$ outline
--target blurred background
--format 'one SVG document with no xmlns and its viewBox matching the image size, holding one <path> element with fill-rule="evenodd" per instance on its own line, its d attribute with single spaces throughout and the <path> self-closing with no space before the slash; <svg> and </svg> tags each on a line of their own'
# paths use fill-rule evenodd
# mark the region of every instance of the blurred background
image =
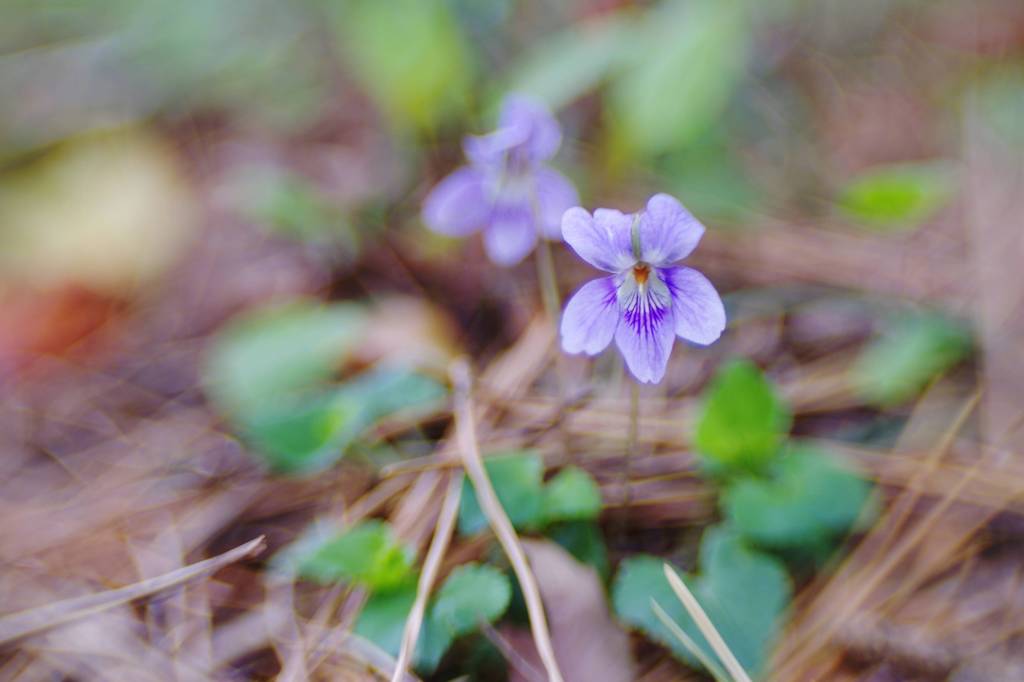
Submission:
<svg viewBox="0 0 1024 682">
<path fill-rule="evenodd" d="M 479 382 L 475 395 L 483 453 L 529 449 L 536 486 L 574 470 L 600 494 L 593 509 L 523 522 L 566 679 L 706 679 L 692 650 L 626 602 L 639 556 L 657 556 L 688 572 L 756 679 L 1024 680 L 1024 5 L 1019 0 L 0 0 L 0 679 L 388 679 L 408 608 L 377 631 L 359 609 L 392 589 L 376 571 L 369 578 L 345 563 L 384 542 L 417 576 L 459 455 L 450 443 L 453 358 L 467 355 Z M 563 125 L 564 142 L 553 164 L 577 184 L 583 206 L 639 210 L 650 194 L 676 195 L 709 229 L 692 261 L 723 293 L 730 320 L 725 336 L 709 349 L 677 345 L 666 379 L 641 393 L 641 423 L 631 458 L 626 458 L 628 383 L 614 351 L 596 360 L 562 357 L 542 308 L 534 264 L 498 269 L 484 257 L 479 237 L 455 240 L 426 231 L 419 216 L 425 195 L 462 160 L 461 137 L 493 130 L 500 99 L 511 91 L 546 101 Z M 421 679 L 535 679 L 540 669 L 515 580 L 509 601 L 482 623 L 472 614 L 433 659 L 414 666 Z M 742 480 L 707 474 L 716 445 L 693 446 L 719 397 L 726 432 L 742 432 L 747 415 L 778 449 L 791 438 L 838 464 L 834 473 L 805 470 Z M 266 535 L 261 554 L 191 577 L 188 586 L 109 602 L 87 618 L 75 604 L 25 630 L 23 611 L 155 578 Z M 456 566 L 497 567 L 504 581 L 511 573 L 488 533 L 463 527 L 445 554 L 441 582 Z M 308 555 L 368 519 L 385 520 L 388 537 L 311 567 Z M 593 274 L 570 250 L 553 245 L 562 300 Z M 715 563 L 713 547 L 727 546 L 741 557 Z M 840 517 L 826 533 L 812 519 Z M 779 592 L 763 607 L 753 595 Z"/>
</svg>

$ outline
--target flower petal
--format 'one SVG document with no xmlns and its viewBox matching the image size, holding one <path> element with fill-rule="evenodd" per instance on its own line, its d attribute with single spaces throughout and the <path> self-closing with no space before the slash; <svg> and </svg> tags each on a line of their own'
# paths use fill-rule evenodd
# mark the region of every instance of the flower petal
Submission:
<svg viewBox="0 0 1024 682">
<path fill-rule="evenodd" d="M 606 348 L 614 336 L 620 317 L 615 283 L 613 277 L 603 277 L 586 283 L 569 299 L 562 316 L 560 332 L 564 351 L 571 354 L 585 353 L 589 355 L 595 355 Z"/>
<path fill-rule="evenodd" d="M 675 337 L 672 308 L 666 291 L 661 297 L 655 291 L 654 287 L 639 288 L 628 278 L 619 289 L 619 302 L 622 318 L 616 330 L 615 340 L 632 375 L 641 383 L 657 383 L 663 378 Z"/>
<path fill-rule="evenodd" d="M 491 261 L 500 266 L 511 266 L 518 263 L 533 250 L 537 240 L 537 232 L 529 206 L 514 204 L 498 205 L 493 210 L 490 223 L 483 233 L 485 250 Z"/>
<path fill-rule="evenodd" d="M 562 240 L 562 217 L 568 209 L 578 204 L 579 198 L 576 189 L 570 180 L 560 173 L 550 168 L 543 167 L 537 169 L 534 174 L 535 192 L 541 230 L 546 237 L 556 240 Z"/>
<path fill-rule="evenodd" d="M 519 128 L 500 128 L 494 132 L 484 135 L 470 135 L 463 138 L 463 150 L 470 163 L 479 168 L 486 169 L 501 170 L 505 163 L 505 156 L 511 150 L 525 143 L 529 131 Z"/>
<path fill-rule="evenodd" d="M 479 170 L 469 167 L 463 167 L 456 170 L 442 180 L 433 188 L 424 201 L 422 212 L 422 219 L 426 226 L 436 232 L 452 236 L 465 236 L 474 232 L 481 228 L 487 220 L 491 207 L 486 195 L 484 174 Z"/>
<path fill-rule="evenodd" d="M 697 270 L 686 267 L 665 268 L 658 272 L 668 288 L 671 299 L 676 334 L 689 341 L 703 345 L 711 344 L 719 338 L 726 325 L 726 315 L 721 298 L 709 280 Z"/>
<path fill-rule="evenodd" d="M 504 99 L 499 119 L 499 127 L 525 131 L 522 151 L 525 158 L 535 162 L 547 160 L 554 156 L 561 143 L 562 137 L 561 129 L 557 120 L 546 106 L 540 101 L 524 95 L 512 94 Z"/>
<path fill-rule="evenodd" d="M 595 267 L 610 272 L 620 272 L 634 265 L 636 261 L 631 252 L 630 233 L 633 218 L 618 211 L 607 209 L 599 209 L 592 215 L 580 207 L 572 207 L 562 215 L 562 235 L 565 240 L 579 256 Z"/>
<path fill-rule="evenodd" d="M 705 229 L 679 201 L 666 194 L 657 194 L 650 199 L 641 217 L 639 226 L 642 260 L 656 266 L 667 266 L 689 255 L 696 247 L 704 233 Z"/>
</svg>

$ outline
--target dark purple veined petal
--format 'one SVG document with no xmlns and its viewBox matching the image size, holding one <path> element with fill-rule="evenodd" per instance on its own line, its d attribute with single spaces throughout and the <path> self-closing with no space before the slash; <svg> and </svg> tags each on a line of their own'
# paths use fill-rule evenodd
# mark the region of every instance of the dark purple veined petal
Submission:
<svg viewBox="0 0 1024 682">
<path fill-rule="evenodd" d="M 539 222 L 541 230 L 548 239 L 562 240 L 562 217 L 568 209 L 578 204 L 578 194 L 572 182 L 558 171 L 545 167 L 539 167 L 534 173 L 534 183 Z"/>
<path fill-rule="evenodd" d="M 491 211 L 491 203 L 488 199 L 485 184 L 485 176 L 480 170 L 470 167 L 463 167 L 456 170 L 442 180 L 433 188 L 424 201 L 422 212 L 422 220 L 427 227 L 436 232 L 452 236 L 465 236 L 479 230 L 487 221 Z"/>
<path fill-rule="evenodd" d="M 657 383 L 663 378 L 675 337 L 672 306 L 667 291 L 658 292 L 653 281 L 648 282 L 651 286 L 639 287 L 628 278 L 619 290 L 619 305 L 622 317 L 615 333 L 615 340 L 632 375 L 641 383 Z"/>
<path fill-rule="evenodd" d="M 489 223 L 483 232 L 485 251 L 493 263 L 503 266 L 512 266 L 523 260 L 534 248 L 538 238 L 531 208 L 524 204 L 495 205 Z"/>
<path fill-rule="evenodd" d="M 561 144 L 562 136 L 561 129 L 557 120 L 543 103 L 527 96 L 512 93 L 504 98 L 499 119 L 499 128 L 525 130 L 524 140 L 520 151 L 524 159 L 535 162 L 545 161 L 553 157 Z"/>
<path fill-rule="evenodd" d="M 610 272 L 621 272 L 633 266 L 636 261 L 631 252 L 630 233 L 633 217 L 614 210 L 606 209 L 599 209 L 592 215 L 580 207 L 572 207 L 564 213 L 562 219 L 562 236 L 574 251 L 582 258 L 595 267 Z"/>
<path fill-rule="evenodd" d="M 704 233 L 705 229 L 679 201 L 666 194 L 658 194 L 651 197 L 640 219 L 639 227 L 641 250 L 641 260 L 656 266 L 668 266 L 688 256 L 696 247 Z"/>
<path fill-rule="evenodd" d="M 563 350 L 571 354 L 585 353 L 593 356 L 605 349 L 613 338 L 620 318 L 615 281 L 613 277 L 603 277 L 586 283 L 569 299 L 562 317 L 560 331 Z"/>
<path fill-rule="evenodd" d="M 659 274 L 668 288 L 671 299 L 674 322 L 674 330 L 677 335 L 696 344 L 709 345 L 719 338 L 726 325 L 726 314 L 721 298 L 709 280 L 697 270 L 685 267 L 659 269 Z"/>
</svg>

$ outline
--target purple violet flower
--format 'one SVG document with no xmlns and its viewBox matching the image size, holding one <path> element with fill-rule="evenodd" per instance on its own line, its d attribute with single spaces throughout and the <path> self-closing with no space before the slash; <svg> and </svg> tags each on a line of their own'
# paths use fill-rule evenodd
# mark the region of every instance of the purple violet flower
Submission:
<svg viewBox="0 0 1024 682">
<path fill-rule="evenodd" d="M 587 282 L 568 300 L 561 322 L 562 347 L 567 353 L 595 355 L 605 349 L 614 338 L 632 375 L 641 383 L 657 383 L 663 378 L 670 353 L 676 336 L 701 345 L 710 344 L 719 338 L 726 324 L 725 310 L 719 295 L 707 278 L 695 269 L 673 265 L 695 249 L 705 229 L 675 198 L 658 193 L 648 201 L 645 211 L 628 216 L 616 210 L 598 209 L 592 214 L 579 207 L 568 209 L 562 219 L 563 237 L 579 256 L 595 267 L 613 274 Z"/>
<path fill-rule="evenodd" d="M 539 235 L 551 239 L 561 239 L 561 218 L 565 210 L 579 203 L 577 192 L 568 178 L 544 164 L 555 155 L 563 137 L 558 122 L 542 104 L 518 95 L 509 95 L 503 102 L 497 130 L 485 136 L 470 136 L 464 139 L 463 147 L 470 164 L 457 169 L 439 183 L 425 199 L 422 211 L 423 222 L 433 231 L 450 236 L 466 236 L 482 229 L 485 249 L 490 259 L 500 266 L 511 266 L 521 261 L 535 246 Z"/>
</svg>

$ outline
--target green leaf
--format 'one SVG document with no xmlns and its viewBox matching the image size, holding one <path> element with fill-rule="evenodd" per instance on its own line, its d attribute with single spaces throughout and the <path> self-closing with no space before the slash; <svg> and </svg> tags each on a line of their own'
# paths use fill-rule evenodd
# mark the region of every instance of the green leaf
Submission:
<svg viewBox="0 0 1024 682">
<path fill-rule="evenodd" d="M 345 304 L 327 305 L 305 299 L 246 312 L 230 321 L 216 335 L 204 366 L 204 387 L 219 409 L 236 422 L 248 422 L 277 411 L 310 391 L 327 385 L 335 370 L 349 351 L 360 332 L 365 315 L 360 307 Z"/>
<path fill-rule="evenodd" d="M 359 524 L 327 540 L 315 548 L 311 548 L 308 555 L 298 559 L 298 572 L 304 577 L 327 583 L 341 580 L 355 582 L 373 589 L 384 590 L 394 588 L 409 580 L 413 573 L 414 554 L 410 549 L 398 541 L 389 525 L 378 520 L 369 520 Z"/>
<path fill-rule="evenodd" d="M 700 559 L 701 575 L 682 577 L 743 667 L 754 676 L 764 667 L 780 627 L 781 616 L 790 599 L 791 589 L 785 570 L 776 560 L 747 547 L 736 533 L 726 528 L 718 527 L 707 531 L 702 542 Z M 650 638 L 670 648 L 676 656 L 689 665 L 700 668 L 699 662 L 659 619 L 650 605 L 653 599 L 713 661 L 718 658 L 675 594 L 664 575 L 664 561 L 657 557 L 641 555 L 624 560 L 613 586 L 613 604 L 619 619 L 643 632 Z"/>
<path fill-rule="evenodd" d="M 417 594 L 417 585 L 414 580 L 394 588 L 372 593 L 361 611 L 354 628 L 355 633 L 371 641 L 392 657 L 398 657 L 405 625 Z M 413 661 L 416 669 L 425 674 L 433 673 L 454 639 L 446 629 L 437 627 L 427 613 L 422 624 Z"/>
<path fill-rule="evenodd" d="M 434 380 L 415 373 L 390 368 L 367 372 L 322 395 L 311 396 L 278 413 L 263 414 L 257 419 L 242 425 L 243 435 L 258 448 L 258 452 L 274 471 L 311 473 L 331 464 L 346 453 L 349 445 L 380 420 L 408 409 L 421 408 L 433 404 L 444 396 L 446 390 Z"/>
<path fill-rule="evenodd" d="M 629 148 L 651 155 L 683 147 L 695 141 L 718 120 L 744 75 L 751 39 L 749 23 L 745 5 L 735 0 L 678 0 L 666 2 L 648 13 L 629 41 L 629 53 L 633 59 L 619 73 L 609 92 L 608 108 L 623 142 Z"/>
<path fill-rule="evenodd" d="M 240 426 L 245 439 L 257 447 L 257 452 L 272 470 L 280 472 L 307 472 L 324 468 L 343 454 L 346 446 L 359 431 L 363 423 L 362 410 L 358 405 L 342 398 L 333 391 L 309 398 L 277 413 L 268 413 Z"/>
<path fill-rule="evenodd" d="M 330 2 L 340 47 L 347 56 L 360 82 L 373 96 L 388 115 L 401 127 L 425 130 L 434 129 L 447 118 L 462 111 L 468 102 L 473 68 L 467 43 L 446 3 L 441 0 L 394 0 L 387 2 L 372 0 L 344 0 Z"/>
<path fill-rule="evenodd" d="M 543 40 L 528 51 L 526 60 L 514 67 L 507 91 L 525 93 L 541 99 L 553 109 L 559 109 L 592 90 L 618 65 L 627 57 L 633 45 L 631 20 L 621 13 L 613 13 L 582 26 L 575 26 Z"/>
<path fill-rule="evenodd" d="M 610 567 L 606 545 L 600 529 L 595 522 L 584 521 L 570 521 L 552 524 L 545 529 L 544 534 L 567 551 L 576 559 L 582 563 L 592 566 L 598 573 L 603 581 L 607 581 L 610 574 Z"/>
<path fill-rule="evenodd" d="M 363 606 L 354 628 L 355 633 L 373 642 L 384 651 L 394 657 L 399 653 L 405 623 L 416 597 L 417 587 L 413 581 L 393 589 L 374 592 Z"/>
<path fill-rule="evenodd" d="M 507 575 L 493 566 L 470 563 L 458 567 L 449 576 L 436 595 L 431 608 L 431 618 L 439 625 L 447 629 L 455 638 L 476 630 L 481 621 L 491 623 L 500 618 L 508 607 L 511 595 L 511 585 Z"/>
<path fill-rule="evenodd" d="M 858 393 L 871 403 L 884 407 L 901 404 L 914 396 L 932 380 L 962 360 L 971 351 L 971 336 L 967 327 L 952 321 L 938 314 L 924 314 L 903 315 L 864 349 L 853 367 L 853 381 Z"/>
<path fill-rule="evenodd" d="M 788 432 L 791 422 L 791 416 L 787 407 L 776 393 L 773 386 L 755 365 L 745 360 L 735 360 L 719 369 L 705 393 L 703 409 L 696 426 L 694 445 L 711 469 L 728 475 L 748 471 L 756 472 L 764 470 L 778 451 Z"/>
<path fill-rule="evenodd" d="M 870 487 L 868 483 L 843 467 L 830 456 L 804 447 L 794 449 L 780 461 L 771 479 L 746 478 L 735 481 L 725 492 L 722 499 L 724 514 L 740 533 L 762 546 L 782 549 L 801 548 L 810 550 L 847 532 L 852 528 L 869 497 Z"/>
<path fill-rule="evenodd" d="M 520 530 L 531 528 L 539 524 L 543 519 L 542 488 L 543 464 L 539 455 L 534 452 L 516 452 L 484 458 L 485 467 L 499 501 L 515 527 Z M 476 493 L 468 478 L 464 481 L 459 513 L 459 531 L 466 536 L 482 532 L 489 524 L 480 507 Z"/>
<path fill-rule="evenodd" d="M 429 674 L 434 671 L 455 639 L 476 630 L 481 621 L 492 623 L 501 617 L 509 603 L 511 588 L 508 578 L 499 570 L 489 566 L 477 564 L 467 564 L 454 570 L 428 605 L 422 625 L 414 658 L 414 667 L 422 673 Z M 394 588 L 373 593 L 360 614 L 355 627 L 356 633 L 372 641 L 392 656 L 398 656 L 405 624 L 416 597 L 417 586 L 415 581 L 409 581 Z"/>
<path fill-rule="evenodd" d="M 950 199 L 954 186 L 951 169 L 946 165 L 939 163 L 914 163 L 872 168 L 851 181 L 841 192 L 839 205 L 847 215 L 869 227 L 877 229 L 914 228 L 927 219 Z"/>
<path fill-rule="evenodd" d="M 569 466 L 562 470 L 545 485 L 543 492 L 543 514 L 545 521 L 594 520 L 599 516 L 602 504 L 600 489 L 595 481 L 586 471 L 574 466 Z"/>
</svg>

